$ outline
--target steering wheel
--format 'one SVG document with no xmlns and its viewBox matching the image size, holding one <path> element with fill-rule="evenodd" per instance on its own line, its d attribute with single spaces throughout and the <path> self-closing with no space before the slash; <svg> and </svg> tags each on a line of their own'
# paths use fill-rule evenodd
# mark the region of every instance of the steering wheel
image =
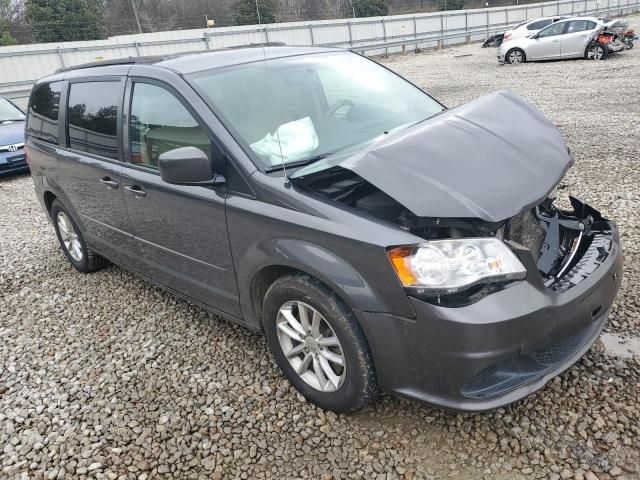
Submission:
<svg viewBox="0 0 640 480">
<path fill-rule="evenodd" d="M 338 111 L 342 108 L 348 105 L 351 109 L 355 105 L 353 101 L 345 99 L 343 99 L 336 101 L 329 109 L 327 115 L 327 117 L 334 117 Z M 346 114 L 341 115 L 346 117 Z"/>
</svg>

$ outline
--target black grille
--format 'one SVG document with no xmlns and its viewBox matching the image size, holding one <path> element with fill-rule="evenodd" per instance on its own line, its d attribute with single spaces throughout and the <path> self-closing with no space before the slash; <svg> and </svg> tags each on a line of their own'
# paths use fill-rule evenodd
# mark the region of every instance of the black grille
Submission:
<svg viewBox="0 0 640 480">
<path fill-rule="evenodd" d="M 533 210 L 529 210 L 509 219 L 505 233 L 505 237 L 522 245 L 530 250 L 536 262 L 540 257 L 546 234 L 546 230 L 539 224 Z"/>
<path fill-rule="evenodd" d="M 567 339 L 561 343 L 542 350 L 535 351 L 530 355 L 540 363 L 546 366 L 554 366 L 575 352 L 584 340 L 584 330 Z"/>
<path fill-rule="evenodd" d="M 550 286 L 555 292 L 562 293 L 567 291 L 571 288 L 590 276 L 606 259 L 611 251 L 612 243 L 612 237 L 611 232 L 597 232 L 593 237 L 589 246 L 580 259 L 574 266 L 559 279 Z"/>
</svg>

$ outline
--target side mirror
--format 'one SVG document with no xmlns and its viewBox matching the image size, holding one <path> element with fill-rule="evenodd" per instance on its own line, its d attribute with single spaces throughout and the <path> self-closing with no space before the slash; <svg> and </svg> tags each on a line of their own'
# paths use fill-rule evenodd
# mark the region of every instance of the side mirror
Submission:
<svg viewBox="0 0 640 480">
<path fill-rule="evenodd" d="M 168 151 L 160 155 L 159 160 L 159 169 L 162 180 L 170 184 L 181 185 L 204 186 L 209 186 L 222 184 L 226 181 L 223 176 L 215 173 L 212 162 L 203 151 L 195 147 L 183 147 Z"/>
</svg>

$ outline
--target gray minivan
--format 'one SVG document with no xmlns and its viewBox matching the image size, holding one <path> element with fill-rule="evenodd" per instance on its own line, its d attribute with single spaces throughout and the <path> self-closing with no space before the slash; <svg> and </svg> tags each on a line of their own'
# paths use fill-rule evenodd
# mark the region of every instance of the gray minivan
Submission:
<svg viewBox="0 0 640 480">
<path fill-rule="evenodd" d="M 34 87 L 27 115 L 26 152 L 38 198 L 54 226 L 64 254 L 78 271 L 91 272 L 111 261 L 223 317 L 263 332 L 282 372 L 307 399 L 326 409 L 352 412 L 383 391 L 452 409 L 483 410 L 505 405 L 531 393 L 578 360 L 599 336 L 621 281 L 622 261 L 616 227 L 595 209 L 572 197 L 568 210 L 554 205 L 554 191 L 573 161 L 559 131 L 522 98 L 509 91 L 497 92 L 450 110 L 417 87 L 369 59 L 341 49 L 269 46 L 232 49 L 167 58 L 139 58 L 75 67 L 42 79 Z"/>
</svg>

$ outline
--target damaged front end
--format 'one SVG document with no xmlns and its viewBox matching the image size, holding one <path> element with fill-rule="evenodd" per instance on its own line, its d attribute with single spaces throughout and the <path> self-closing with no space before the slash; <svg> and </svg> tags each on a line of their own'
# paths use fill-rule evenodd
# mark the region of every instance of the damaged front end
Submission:
<svg viewBox="0 0 640 480">
<path fill-rule="evenodd" d="M 313 194 L 328 198 L 376 218 L 393 224 L 429 242 L 437 241 L 491 238 L 499 240 L 510 246 L 528 270 L 536 270 L 528 273 L 538 276 L 540 284 L 552 291 L 559 293 L 565 292 L 586 278 L 605 261 L 611 250 L 613 238 L 612 224 L 596 210 L 574 197 L 570 197 L 571 209 L 565 210 L 555 206 L 554 199 L 550 196 L 537 205 L 507 219 L 495 222 L 474 218 L 446 218 L 417 216 L 394 199 L 351 171 L 337 167 L 295 181 L 297 185 Z M 445 306 L 461 306 L 470 304 L 490 293 L 500 290 L 513 281 L 524 277 L 515 275 L 508 275 L 491 282 L 482 281 L 457 289 L 442 289 L 410 288 L 410 293 L 426 301 Z"/>
<path fill-rule="evenodd" d="M 510 219 L 496 232 L 508 242 L 514 242 L 525 247 L 530 253 L 545 286 L 559 293 L 565 292 L 586 278 L 605 261 L 611 250 L 613 238 L 612 224 L 596 210 L 578 199 L 570 196 L 571 212 L 554 207 L 552 198 L 546 200 L 535 208 Z"/>
<path fill-rule="evenodd" d="M 409 245 L 389 245 L 388 256 L 401 282 L 409 294 L 439 305 L 458 306 L 472 303 L 486 295 L 534 273 L 540 287 L 562 292 L 577 283 L 604 259 L 611 247 L 612 227 L 597 211 L 576 199 L 571 197 L 572 210 L 566 211 L 556 207 L 551 196 L 573 162 L 560 132 L 542 114 L 513 92 L 504 91 L 490 94 L 375 142 L 360 150 L 344 152 L 302 169 L 290 177 L 293 183 L 313 195 L 319 195 L 357 210 L 376 219 L 396 225 L 424 241 Z"/>
</svg>

